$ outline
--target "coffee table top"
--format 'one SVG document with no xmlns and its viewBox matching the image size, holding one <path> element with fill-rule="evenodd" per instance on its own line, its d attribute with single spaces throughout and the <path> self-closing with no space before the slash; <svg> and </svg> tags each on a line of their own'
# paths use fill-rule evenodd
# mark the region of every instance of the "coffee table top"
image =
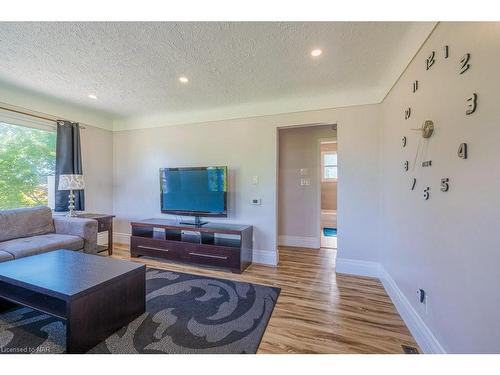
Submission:
<svg viewBox="0 0 500 375">
<path fill-rule="evenodd" d="M 137 263 L 78 252 L 67 250 L 57 250 L 50 252 L 0 263 L 0 281 L 2 281 L 38 292 L 43 292 L 48 295 L 67 300 L 88 292 L 130 273 L 145 268 L 145 266 Z"/>
</svg>

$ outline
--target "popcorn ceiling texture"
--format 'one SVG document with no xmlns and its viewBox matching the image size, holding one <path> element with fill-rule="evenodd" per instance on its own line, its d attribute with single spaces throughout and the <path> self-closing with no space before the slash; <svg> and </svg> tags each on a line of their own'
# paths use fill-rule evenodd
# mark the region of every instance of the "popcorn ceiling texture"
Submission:
<svg viewBox="0 0 500 375">
<path fill-rule="evenodd" d="M 284 22 L 237 23 L 223 22 L 101 23 L 38 23 L 2 22 L 0 26 L 0 81 L 83 106 L 106 112 L 115 118 L 130 118 L 163 114 L 178 114 L 232 107 L 232 117 L 266 114 L 380 102 L 434 27 L 434 23 L 390 22 L 332 22 L 306 23 Z M 312 48 L 323 48 L 323 55 L 315 60 L 309 54 Z M 186 86 L 177 80 L 183 74 L 190 79 Z M 88 94 L 96 94 L 100 100 L 89 99 Z"/>
</svg>

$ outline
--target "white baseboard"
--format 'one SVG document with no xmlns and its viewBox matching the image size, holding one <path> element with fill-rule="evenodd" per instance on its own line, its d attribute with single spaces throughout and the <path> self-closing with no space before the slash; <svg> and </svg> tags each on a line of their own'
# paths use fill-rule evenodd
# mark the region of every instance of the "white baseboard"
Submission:
<svg viewBox="0 0 500 375">
<path fill-rule="evenodd" d="M 299 236 L 279 235 L 278 242 L 280 246 L 302 247 L 307 248 L 313 248 L 315 249 L 320 248 L 320 237 L 307 237 Z"/>
<path fill-rule="evenodd" d="M 379 278 L 380 274 L 380 264 L 376 262 L 364 261 L 352 259 L 345 259 L 337 257 L 336 262 L 336 272 L 359 276 L 374 277 Z"/>
<path fill-rule="evenodd" d="M 269 251 L 253 249 L 252 255 L 253 257 L 253 263 L 262 264 L 266 265 L 277 266 L 277 252 L 275 251 Z"/>
<path fill-rule="evenodd" d="M 349 259 L 338 258 L 336 262 L 336 272 L 360 276 L 375 277 L 379 278 L 401 317 L 423 352 L 427 354 L 446 354 L 445 350 L 419 315 L 412 306 L 406 297 L 389 274 L 380 263 Z"/>
<path fill-rule="evenodd" d="M 125 244 L 129 245 L 130 243 L 130 237 L 131 235 L 127 233 L 120 233 L 114 232 L 113 235 L 113 241 L 114 243 Z"/>
<path fill-rule="evenodd" d="M 275 266 L 277 265 L 277 255 L 276 251 L 270 251 L 260 250 L 254 249 L 252 254 L 253 258 L 253 263 Z M 113 235 L 113 243 L 123 244 L 130 245 L 130 234 L 126 233 L 119 233 L 115 232 Z"/>
<path fill-rule="evenodd" d="M 380 279 L 385 289 L 405 323 L 423 352 L 429 354 L 446 354 L 445 350 L 419 315 L 399 288 L 396 283 L 383 267 L 380 267 Z"/>
</svg>

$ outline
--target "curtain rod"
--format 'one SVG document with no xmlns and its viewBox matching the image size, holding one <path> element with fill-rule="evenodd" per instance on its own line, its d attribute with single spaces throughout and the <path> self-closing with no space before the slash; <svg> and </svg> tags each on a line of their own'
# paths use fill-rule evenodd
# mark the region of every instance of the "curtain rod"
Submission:
<svg viewBox="0 0 500 375">
<path fill-rule="evenodd" d="M 58 120 L 54 117 L 47 117 L 31 113 L 22 111 L 17 109 L 7 108 L 9 107 L 0 106 L 0 109 L 16 113 L 21 114 L 40 119 L 57 123 Z M 80 126 L 80 129 L 87 129 L 83 126 Z M 63 119 L 58 119 L 61 120 L 65 120 Z"/>
</svg>

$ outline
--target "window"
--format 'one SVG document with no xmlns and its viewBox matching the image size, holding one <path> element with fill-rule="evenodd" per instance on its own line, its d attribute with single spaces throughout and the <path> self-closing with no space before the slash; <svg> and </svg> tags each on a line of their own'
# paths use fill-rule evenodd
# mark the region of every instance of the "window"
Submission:
<svg viewBox="0 0 500 375">
<path fill-rule="evenodd" d="M 337 180 L 337 153 L 333 151 L 326 151 L 322 153 L 322 181 Z"/>
<path fill-rule="evenodd" d="M 0 209 L 6 209 L 44 205 L 48 205 L 49 197 L 48 198 L 49 184 L 53 185 L 55 170 L 56 148 L 56 132 L 0 122 Z"/>
</svg>

